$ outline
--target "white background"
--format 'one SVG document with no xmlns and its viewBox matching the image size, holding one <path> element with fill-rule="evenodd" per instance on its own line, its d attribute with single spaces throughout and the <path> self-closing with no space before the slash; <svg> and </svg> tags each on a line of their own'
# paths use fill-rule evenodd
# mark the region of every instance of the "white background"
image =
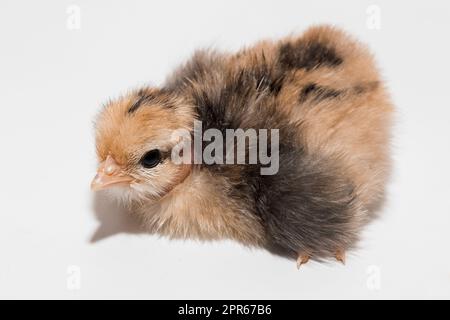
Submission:
<svg viewBox="0 0 450 320">
<path fill-rule="evenodd" d="M 213 1 L 0 1 L 0 137 L 1 141 L 0 174 L 0 298 L 289 298 L 450 298 L 450 162 L 449 45 L 450 15 L 448 1 Z M 368 227 L 360 244 L 361 249 L 351 254 L 346 265 L 310 263 L 298 272 L 293 261 L 274 256 L 262 250 L 251 250 L 229 241 L 210 243 L 171 241 L 138 232 L 134 222 L 102 197 L 95 199 L 88 187 L 96 166 L 92 122 L 102 103 L 128 89 L 147 83 L 159 84 L 176 64 L 186 59 L 195 48 L 209 46 L 233 50 L 263 38 L 278 38 L 304 29 L 313 23 L 331 23 L 342 27 L 370 45 L 376 56 L 397 108 L 394 148 L 395 169 L 389 188 L 389 198 L 381 219 Z M 73 3 L 81 8 L 81 29 L 67 29 L 67 9 Z M 367 28 L 367 8 L 374 3 L 381 9 L 381 30 Z M 81 282 L 77 290 L 76 276 Z"/>
</svg>

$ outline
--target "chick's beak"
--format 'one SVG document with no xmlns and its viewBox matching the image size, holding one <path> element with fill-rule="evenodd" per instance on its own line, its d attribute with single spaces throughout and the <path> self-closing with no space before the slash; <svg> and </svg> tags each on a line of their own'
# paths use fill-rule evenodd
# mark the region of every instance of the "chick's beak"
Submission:
<svg viewBox="0 0 450 320">
<path fill-rule="evenodd" d="M 99 165 L 96 176 L 94 178 L 91 184 L 91 189 L 96 191 L 108 188 L 113 186 L 124 185 L 129 185 L 134 179 L 124 173 L 123 169 L 117 163 L 112 156 L 108 155 L 105 161 L 104 161 Z"/>
</svg>

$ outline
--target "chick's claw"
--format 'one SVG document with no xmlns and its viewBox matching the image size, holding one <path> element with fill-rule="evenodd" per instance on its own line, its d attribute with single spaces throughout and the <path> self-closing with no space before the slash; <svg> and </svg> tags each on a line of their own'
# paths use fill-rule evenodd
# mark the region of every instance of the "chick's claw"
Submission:
<svg viewBox="0 0 450 320">
<path fill-rule="evenodd" d="M 300 269 L 301 265 L 305 264 L 309 261 L 310 257 L 309 255 L 305 254 L 299 254 L 299 255 L 297 259 L 297 269 Z"/>
<path fill-rule="evenodd" d="M 345 260 L 346 256 L 345 255 L 345 251 L 341 249 L 340 249 L 336 251 L 335 256 L 336 260 L 340 262 L 344 265 L 345 265 Z"/>
</svg>

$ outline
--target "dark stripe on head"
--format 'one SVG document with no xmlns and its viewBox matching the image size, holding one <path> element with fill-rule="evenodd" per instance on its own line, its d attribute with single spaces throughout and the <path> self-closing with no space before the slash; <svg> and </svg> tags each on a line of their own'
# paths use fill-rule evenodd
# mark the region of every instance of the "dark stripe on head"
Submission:
<svg viewBox="0 0 450 320">
<path fill-rule="evenodd" d="M 300 102 L 304 102 L 309 99 L 311 99 L 316 102 L 331 98 L 337 98 L 342 92 L 331 88 L 320 86 L 314 83 L 311 83 L 307 85 L 300 91 L 299 100 Z"/>
<path fill-rule="evenodd" d="M 343 62 L 342 58 L 337 55 L 336 51 L 332 48 L 316 42 L 306 43 L 300 41 L 296 43 L 287 43 L 281 46 L 279 53 L 279 62 L 284 68 L 295 69 L 305 68 L 306 70 L 310 70 L 322 66 L 336 67 Z"/>
<path fill-rule="evenodd" d="M 369 92 L 374 90 L 378 88 L 379 84 L 379 82 L 377 81 L 373 81 L 371 82 L 363 83 L 355 86 L 353 89 L 356 94 L 361 94 Z"/>
<path fill-rule="evenodd" d="M 135 112 L 139 107 L 145 104 L 150 102 L 155 99 L 155 95 L 152 93 L 144 89 L 140 89 L 136 94 L 137 98 L 135 101 L 128 110 L 128 113 L 131 114 Z"/>
<path fill-rule="evenodd" d="M 128 114 L 132 114 L 138 110 L 141 106 L 152 103 L 158 103 L 166 107 L 172 106 L 170 103 L 170 96 L 166 91 L 162 89 L 154 90 L 144 89 L 140 89 L 136 94 L 136 99 L 129 108 L 127 112 Z"/>
<path fill-rule="evenodd" d="M 330 99 L 340 97 L 344 95 L 362 95 L 370 92 L 377 89 L 380 82 L 374 81 L 372 82 L 362 83 L 349 88 L 341 89 L 339 90 L 324 86 L 319 85 L 314 83 L 310 83 L 303 87 L 299 94 L 299 101 L 304 102 L 310 99 L 311 101 L 315 102 L 319 102 L 326 99 Z"/>
</svg>

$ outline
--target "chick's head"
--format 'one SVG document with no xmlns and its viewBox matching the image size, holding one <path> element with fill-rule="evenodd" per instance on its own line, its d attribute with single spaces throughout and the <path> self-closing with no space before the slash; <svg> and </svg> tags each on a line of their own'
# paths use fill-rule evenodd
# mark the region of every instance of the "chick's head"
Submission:
<svg viewBox="0 0 450 320">
<path fill-rule="evenodd" d="M 181 131 L 191 131 L 194 118 L 193 108 L 178 97 L 161 89 L 145 88 L 133 92 L 106 104 L 96 120 L 96 145 L 97 155 L 100 162 L 96 176 L 92 182 L 92 190 L 110 189 L 116 195 L 127 201 L 152 199 L 157 200 L 169 192 L 186 178 L 190 171 L 190 164 L 175 163 L 171 156 L 172 150 L 179 142 L 179 135 L 173 133 Z"/>
</svg>

